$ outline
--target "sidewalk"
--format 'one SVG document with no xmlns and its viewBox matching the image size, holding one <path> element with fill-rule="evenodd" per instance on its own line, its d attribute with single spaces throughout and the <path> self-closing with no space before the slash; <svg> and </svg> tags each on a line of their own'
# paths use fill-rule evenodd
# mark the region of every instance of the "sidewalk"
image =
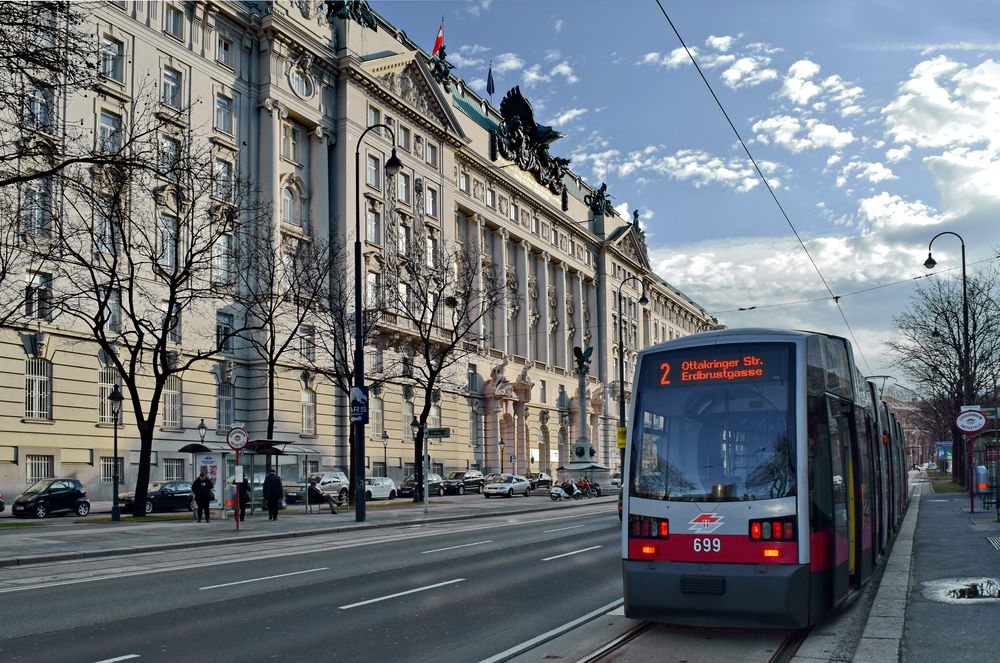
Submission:
<svg viewBox="0 0 1000 663">
<path fill-rule="evenodd" d="M 73 516 L 47 518 L 42 521 L 33 520 L 1 519 L 0 523 L 19 526 L 0 526 L 0 567 L 4 567 L 147 552 L 318 535 L 360 529 L 409 526 L 433 522 L 446 522 L 517 513 L 565 510 L 588 506 L 604 505 L 613 513 L 618 493 L 588 500 L 554 502 L 538 491 L 529 498 L 487 500 L 475 495 L 431 499 L 427 516 L 422 504 L 399 500 L 378 506 L 368 505 L 365 523 L 356 523 L 354 507 L 340 507 L 336 516 L 324 509 L 307 516 L 303 505 L 292 506 L 282 511 L 276 521 L 269 521 L 265 512 L 258 511 L 240 523 L 240 532 L 236 531 L 232 513 L 224 520 L 213 511 L 211 523 L 198 523 L 185 512 L 173 512 L 168 520 L 156 519 L 157 514 L 137 522 L 125 515 L 121 523 L 102 522 L 110 512 L 110 502 L 93 502 L 94 515 L 82 520 Z"/>
</svg>

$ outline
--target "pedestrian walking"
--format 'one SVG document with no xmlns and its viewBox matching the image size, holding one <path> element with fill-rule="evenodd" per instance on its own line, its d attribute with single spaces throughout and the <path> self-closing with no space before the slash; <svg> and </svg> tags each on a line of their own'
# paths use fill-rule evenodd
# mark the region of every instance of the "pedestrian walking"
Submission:
<svg viewBox="0 0 1000 663">
<path fill-rule="evenodd" d="M 209 516 L 210 514 L 209 505 L 213 498 L 213 492 L 214 486 L 211 480 L 207 476 L 205 470 L 202 470 L 199 475 L 192 484 L 192 488 L 197 508 L 197 516 L 198 522 L 202 522 L 202 515 L 204 514 L 205 523 L 209 522 Z"/>
<path fill-rule="evenodd" d="M 250 486 L 247 478 L 244 478 L 238 486 L 238 494 L 240 514 L 240 520 L 245 521 L 246 513 L 250 503 Z"/>
<path fill-rule="evenodd" d="M 331 514 L 336 514 L 336 504 L 334 499 L 331 495 L 322 493 L 317 486 L 315 481 L 310 481 L 308 489 L 308 503 L 314 503 L 318 505 L 326 502 L 330 509 Z"/>
<path fill-rule="evenodd" d="M 280 479 L 277 475 L 275 469 L 271 468 L 264 480 L 263 485 L 263 496 L 267 504 L 269 520 L 277 520 L 279 506 L 283 493 L 283 487 Z"/>
</svg>

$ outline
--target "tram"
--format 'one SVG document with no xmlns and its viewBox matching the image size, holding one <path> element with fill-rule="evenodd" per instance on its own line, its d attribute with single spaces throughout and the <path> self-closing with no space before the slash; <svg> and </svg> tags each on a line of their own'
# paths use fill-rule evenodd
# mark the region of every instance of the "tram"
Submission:
<svg viewBox="0 0 1000 663">
<path fill-rule="evenodd" d="M 625 616 L 632 618 L 683 625 L 780 628 L 808 626 L 855 599 L 887 552 L 900 525 L 908 496 L 902 429 L 874 383 L 861 378 L 848 339 L 820 333 L 761 329 L 729 329 L 688 336 L 641 351 L 634 380 L 623 494 L 622 553 Z"/>
</svg>

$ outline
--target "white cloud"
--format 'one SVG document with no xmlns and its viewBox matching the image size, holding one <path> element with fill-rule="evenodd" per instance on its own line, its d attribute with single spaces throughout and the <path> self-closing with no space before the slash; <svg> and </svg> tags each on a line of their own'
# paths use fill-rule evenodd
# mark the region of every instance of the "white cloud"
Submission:
<svg viewBox="0 0 1000 663">
<path fill-rule="evenodd" d="M 579 81 L 578 77 L 574 75 L 573 69 L 567 61 L 562 61 L 554 66 L 551 70 L 550 76 L 563 76 L 567 83 L 575 83 Z"/>
<path fill-rule="evenodd" d="M 859 86 L 849 84 L 838 75 L 832 75 L 825 78 L 821 83 L 822 89 L 830 99 L 838 104 L 840 115 L 846 117 L 862 114 L 863 110 L 860 104 L 865 91 Z"/>
<path fill-rule="evenodd" d="M 589 109 L 579 108 L 571 108 L 562 112 L 554 118 L 550 120 L 550 125 L 557 127 L 562 126 L 587 113 Z"/>
<path fill-rule="evenodd" d="M 810 100 L 821 92 L 821 88 L 811 80 L 820 72 L 820 66 L 811 61 L 803 59 L 796 62 L 791 65 L 784 80 L 782 88 L 779 92 L 779 96 L 784 97 L 799 105 L 807 105 Z"/>
<path fill-rule="evenodd" d="M 480 16 L 482 11 L 490 10 L 493 0 L 475 0 L 466 6 L 466 11 L 475 16 Z"/>
<path fill-rule="evenodd" d="M 495 72 L 501 74 L 519 70 L 524 67 L 524 60 L 515 54 L 510 52 L 506 52 L 498 55 L 494 60 L 493 68 Z"/>
<path fill-rule="evenodd" d="M 849 179 L 862 180 L 871 183 L 876 183 L 888 180 L 898 179 L 889 168 L 880 163 L 876 163 L 859 161 L 854 161 L 843 166 L 836 181 L 836 187 L 843 187 Z"/>
<path fill-rule="evenodd" d="M 757 56 L 739 58 L 721 74 L 723 82 L 732 89 L 739 89 L 743 87 L 752 87 L 777 78 L 779 74 L 775 70 L 767 67 L 769 59 Z"/>
<path fill-rule="evenodd" d="M 809 149 L 829 148 L 839 150 L 856 140 L 851 131 L 841 131 L 832 125 L 813 119 L 806 119 L 804 123 L 794 117 L 786 115 L 780 115 L 755 122 L 751 128 L 756 134 L 756 139 L 766 144 L 773 143 L 780 145 L 796 153 Z"/>
<path fill-rule="evenodd" d="M 618 168 L 619 176 L 626 177 L 635 172 L 658 173 L 676 180 L 690 182 L 696 189 L 711 184 L 718 184 L 743 193 L 757 186 L 760 182 L 750 163 L 740 159 L 724 159 L 709 154 L 701 150 L 680 150 L 672 154 L 660 155 L 656 146 L 648 146 L 642 150 L 630 153 Z"/>
<path fill-rule="evenodd" d="M 905 145 L 899 148 L 892 148 L 886 151 L 886 159 L 891 163 L 899 162 L 906 159 L 910 154 L 912 149 L 910 145 Z"/>
<path fill-rule="evenodd" d="M 554 65 L 546 74 L 542 69 L 542 65 L 538 64 L 534 64 L 523 70 L 522 74 L 523 78 L 523 82 L 526 87 L 532 87 L 537 84 L 551 81 L 555 76 L 562 76 L 566 83 L 572 84 L 578 82 L 578 78 L 574 73 L 572 66 L 565 60 Z"/>
<path fill-rule="evenodd" d="M 924 162 L 935 178 L 937 189 L 941 192 L 942 206 L 951 212 L 960 215 L 975 214 L 981 217 L 996 219 L 1000 214 L 1000 154 L 990 149 L 976 150 L 960 147 L 946 151 L 938 156 L 924 157 Z"/>
<path fill-rule="evenodd" d="M 448 60 L 457 67 L 469 67 L 486 64 L 486 62 L 483 58 L 468 56 L 464 54 L 460 51 L 448 56 Z"/>
<path fill-rule="evenodd" d="M 719 51 L 726 52 L 730 50 L 734 44 L 737 38 L 733 36 L 720 36 L 710 35 L 706 40 L 705 44 L 710 47 L 714 48 Z"/>
<path fill-rule="evenodd" d="M 690 63 L 690 58 L 683 47 L 679 47 L 667 54 L 661 54 L 657 52 L 647 52 L 637 64 L 650 64 L 670 69 L 674 69 Z M 691 53 L 697 58 L 699 53 L 695 47 L 690 47 Z"/>
<path fill-rule="evenodd" d="M 921 201 L 909 201 L 897 195 L 882 192 L 873 197 L 861 199 L 858 204 L 859 225 L 863 234 L 880 233 L 911 228 L 934 226 L 942 223 L 946 217 Z"/>
<path fill-rule="evenodd" d="M 581 168 L 585 164 L 589 162 L 591 164 L 593 176 L 595 181 L 603 181 L 606 177 L 607 173 L 617 169 L 616 162 L 621 153 L 615 149 L 608 149 L 600 152 L 579 152 L 572 154 L 572 161 L 577 168 Z"/>
<path fill-rule="evenodd" d="M 553 26 L 556 33 L 561 33 L 563 25 L 563 19 L 560 18 L 555 21 L 554 26 Z"/>
</svg>

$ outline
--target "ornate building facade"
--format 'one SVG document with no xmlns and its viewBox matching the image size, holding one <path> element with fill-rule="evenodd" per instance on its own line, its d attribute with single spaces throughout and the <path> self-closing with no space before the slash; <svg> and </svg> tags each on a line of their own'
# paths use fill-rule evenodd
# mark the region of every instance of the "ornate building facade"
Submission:
<svg viewBox="0 0 1000 663">
<path fill-rule="evenodd" d="M 189 107 L 186 127 L 208 127 L 217 168 L 245 175 L 277 220 L 270 228 L 277 246 L 328 239 L 354 242 L 355 202 L 362 202 L 363 282 L 370 289 L 383 282 L 409 243 L 476 247 L 504 278 L 506 292 L 500 305 L 480 322 L 481 343 L 469 348 L 460 369 L 436 392 L 429 425 L 452 428 L 452 436 L 429 447 L 433 470 L 553 471 L 566 461 L 584 408 L 596 461 L 616 467 L 615 433 L 620 367 L 624 366 L 626 396 L 639 348 L 720 326 L 700 306 L 653 272 L 638 221 L 617 216 L 603 187 L 586 183 L 557 155 L 559 133 L 534 121 L 529 101 L 514 87 L 496 109 L 452 74 L 445 58 L 432 58 L 364 2 L 194 2 L 129 0 L 103 3 L 93 11 L 91 30 L 102 46 L 104 80 L 98 94 L 66 100 L 62 122 L 90 127 L 98 137 L 107 118 L 125 113 L 143 88 L 154 87 L 162 99 Z M 40 318 L 0 335 L 0 490 L 16 494 L 26 481 L 45 476 L 79 476 L 95 499 L 109 499 L 112 437 L 105 400 L 114 378 L 80 329 Z M 192 479 L 191 456 L 180 449 L 199 441 L 223 457 L 228 428 L 242 423 L 254 438 L 265 438 L 266 387 L 258 359 L 239 344 L 193 366 L 171 387 L 153 446 L 153 479 Z M 348 465 L 348 404 L 333 386 L 303 366 L 300 356 L 277 370 L 273 440 L 287 447 L 278 461 L 285 477 Z M 365 472 L 400 479 L 413 471 L 412 420 L 420 406 L 414 388 L 390 380 L 371 393 Z M 189 319 L 178 348 L 216 334 L 233 302 L 220 301 L 215 319 Z M 126 415 L 118 437 L 126 487 L 133 479 L 138 438 Z M 586 392 L 580 400 L 572 361 L 574 346 L 595 348 Z M 365 350 L 371 365 L 400 352 L 393 342 L 407 331 L 395 327 Z M 394 139 L 403 170 L 390 179 L 383 173 Z M 42 351 L 22 341 L 27 328 L 46 339 Z M 307 355 L 314 329 L 302 327 L 302 355 Z M 359 144 L 362 133 L 372 124 L 387 124 L 393 131 L 370 131 Z M 354 178 L 354 150 L 361 158 L 360 182 Z M 30 400 L 41 379 L 46 399 Z M 41 373 L 30 365 L 39 358 L 47 365 Z"/>
</svg>

